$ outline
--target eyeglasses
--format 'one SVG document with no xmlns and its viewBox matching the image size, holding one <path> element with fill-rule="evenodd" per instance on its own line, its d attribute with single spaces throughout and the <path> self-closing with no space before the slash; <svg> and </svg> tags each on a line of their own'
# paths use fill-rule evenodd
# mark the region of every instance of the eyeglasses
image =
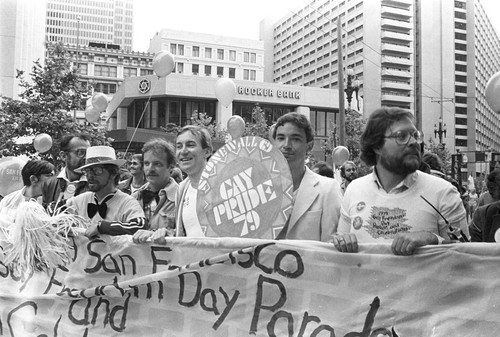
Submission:
<svg viewBox="0 0 500 337">
<path fill-rule="evenodd" d="M 77 149 L 79 150 L 67 151 L 70 153 L 75 153 L 76 156 L 81 158 L 82 157 L 86 156 L 86 149 Z"/>
<path fill-rule="evenodd" d="M 383 137 L 386 138 L 394 138 L 397 144 L 402 145 L 407 145 L 412 137 L 413 137 L 419 145 L 423 142 L 423 136 L 421 132 L 417 130 L 415 131 L 410 131 L 404 130 L 402 131 L 398 131 L 394 133 L 389 136 Z"/>
<path fill-rule="evenodd" d="M 85 167 L 84 172 L 87 174 L 85 175 L 89 175 L 91 173 L 96 176 L 99 176 L 103 174 L 104 168 L 100 166 L 94 166 L 86 168 Z"/>
</svg>

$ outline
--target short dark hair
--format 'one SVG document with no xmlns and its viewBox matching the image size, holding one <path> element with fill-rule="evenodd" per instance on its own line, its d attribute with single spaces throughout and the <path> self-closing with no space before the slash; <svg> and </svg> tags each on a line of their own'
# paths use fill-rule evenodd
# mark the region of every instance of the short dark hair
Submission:
<svg viewBox="0 0 500 337">
<path fill-rule="evenodd" d="M 210 134 L 207 129 L 200 126 L 194 125 L 186 125 L 178 132 L 177 137 L 186 132 L 190 132 L 193 135 L 199 140 L 201 145 L 203 149 L 207 149 L 207 147 L 210 151 L 211 155 L 213 150 L 212 142 Z"/>
<path fill-rule="evenodd" d="M 43 174 L 51 174 L 54 170 L 54 165 L 46 161 L 42 160 L 29 160 L 24 166 L 21 171 L 21 174 L 24 186 L 31 186 L 31 182 L 30 177 L 33 175 L 39 178 Z"/>
<path fill-rule="evenodd" d="M 312 126 L 310 122 L 305 115 L 295 112 L 290 112 L 278 118 L 277 122 L 275 124 L 272 135 L 272 139 L 276 139 L 277 131 L 278 127 L 286 124 L 287 123 L 291 123 L 304 130 L 306 135 L 306 140 L 308 143 L 314 140 L 314 132 Z"/>
<path fill-rule="evenodd" d="M 170 167 L 175 166 L 176 162 L 175 150 L 172 144 L 166 140 L 162 138 L 154 138 L 145 143 L 142 148 L 142 157 L 147 152 L 151 151 L 155 153 L 162 152 L 166 153 L 167 166 Z"/>
<path fill-rule="evenodd" d="M 377 161 L 375 150 L 381 148 L 385 141 L 385 131 L 396 122 L 404 118 L 409 118 L 413 120 L 413 114 L 408 110 L 396 107 L 383 107 L 374 111 L 369 117 L 360 139 L 360 157 L 368 166 L 372 166 L 376 165 Z"/>
<path fill-rule="evenodd" d="M 91 138 L 88 134 L 84 133 L 80 133 L 78 134 L 71 134 L 61 137 L 60 142 L 60 150 L 64 152 L 67 152 L 71 150 L 69 144 L 73 138 L 79 138 L 85 141 L 91 142 Z"/>
<path fill-rule="evenodd" d="M 312 169 L 317 169 L 318 171 L 317 173 L 320 175 L 332 178 L 334 178 L 334 173 L 332 167 L 327 164 L 326 162 L 322 161 L 317 161 L 312 167 Z"/>
<path fill-rule="evenodd" d="M 490 189 L 496 185 L 496 186 L 500 186 L 500 170 L 496 169 L 489 173 L 486 179 L 486 186 L 488 190 L 489 192 L 490 190 Z"/>
</svg>

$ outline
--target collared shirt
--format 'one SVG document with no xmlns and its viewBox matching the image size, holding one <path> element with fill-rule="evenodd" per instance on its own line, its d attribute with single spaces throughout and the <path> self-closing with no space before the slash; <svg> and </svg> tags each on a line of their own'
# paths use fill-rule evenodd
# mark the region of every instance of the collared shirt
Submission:
<svg viewBox="0 0 500 337">
<path fill-rule="evenodd" d="M 170 182 L 164 188 L 159 191 L 159 201 L 152 199 L 148 204 L 144 204 L 142 196 L 142 192 L 145 190 L 151 190 L 150 184 L 148 183 L 144 185 L 138 190 L 132 193 L 132 197 L 138 200 L 144 211 L 148 224 L 148 229 L 169 228 L 175 228 L 175 198 L 178 186 L 174 179 L 170 178 Z"/>
<path fill-rule="evenodd" d="M 59 197 L 58 201 L 63 200 L 69 199 L 71 197 L 75 196 L 75 194 L 78 188 L 78 185 L 83 182 L 87 183 L 87 179 L 85 175 L 81 175 L 79 179 L 71 182 L 67 176 L 66 170 L 65 166 L 58 175 L 56 179 L 61 179 L 65 181 L 65 186 L 62 192 Z"/>
<path fill-rule="evenodd" d="M 390 190 L 387 194 L 396 194 L 401 193 L 405 191 L 413 186 L 417 180 L 418 175 L 416 171 L 412 173 L 408 174 L 402 181 Z M 379 190 L 385 190 L 381 182 L 380 181 L 375 167 L 372 173 L 373 180 Z"/>
</svg>

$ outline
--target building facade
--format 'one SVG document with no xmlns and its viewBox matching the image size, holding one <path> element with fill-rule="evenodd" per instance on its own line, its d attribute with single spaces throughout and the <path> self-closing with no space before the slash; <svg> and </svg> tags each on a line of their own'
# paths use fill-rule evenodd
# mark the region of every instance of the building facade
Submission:
<svg viewBox="0 0 500 337">
<path fill-rule="evenodd" d="M 4 96 L 17 99 L 20 92 L 19 82 L 16 78 L 17 70 L 21 70 L 28 74 L 31 71 L 34 61 L 39 60 L 42 65 L 44 64 L 45 46 L 45 38 L 43 29 L 45 17 L 39 13 L 44 13 L 46 6 L 46 1 L 44 0 L 30 2 L 22 0 L 2 0 L 0 3 L 0 13 L 1 17 L 0 24 L 0 96 Z"/>
<path fill-rule="evenodd" d="M 199 33 L 163 29 L 150 40 L 149 52 L 154 53 L 163 50 L 169 51 L 175 56 L 176 62 L 176 72 L 181 74 L 216 78 L 223 77 L 234 79 L 262 82 L 264 79 L 264 50 L 262 41 Z"/>
<path fill-rule="evenodd" d="M 50 42 L 56 42 L 61 41 L 66 44 L 81 45 L 87 45 L 91 42 L 120 45 L 123 50 L 131 51 L 133 40 L 132 36 L 133 28 L 133 0 L 47 0 L 46 17 L 46 40 Z"/>
<path fill-rule="evenodd" d="M 324 160 L 323 141 L 327 136 L 327 115 L 335 123 L 334 117 L 338 112 L 338 92 L 334 89 L 329 89 L 240 80 L 234 80 L 237 87 L 237 94 L 232 103 L 227 107 L 218 102 L 215 92 L 216 78 L 206 76 L 202 77 L 178 74 L 171 74 L 160 79 L 156 76 L 132 77 L 126 79 L 112 99 L 107 110 L 110 135 L 115 140 L 114 147 L 121 150 L 132 149 L 138 152 L 144 142 L 155 136 L 165 136 L 165 130 L 171 123 L 181 127 L 191 123 L 191 118 L 198 113 L 207 113 L 221 129 L 226 129 L 227 122 L 232 115 L 241 115 L 247 122 L 252 120 L 252 110 L 256 103 L 263 109 L 269 123 L 273 123 L 283 114 L 293 111 L 299 112 L 309 117 L 314 124 L 321 126 L 316 131 L 316 143 L 312 153 L 319 160 Z M 322 116 L 323 122 L 316 120 L 317 116 Z"/>
<path fill-rule="evenodd" d="M 149 53 L 128 51 L 122 49 L 112 48 L 108 45 L 103 45 L 91 42 L 86 46 L 81 45 L 78 49 L 75 45 L 66 45 L 75 65 L 79 68 L 82 81 L 92 84 L 94 91 L 106 94 L 109 101 L 117 91 L 125 79 L 131 77 L 153 75 L 152 61 L 154 55 Z M 85 107 L 91 104 L 90 100 L 82 104 L 81 110 L 77 111 L 77 119 L 81 121 L 85 120 Z"/>
<path fill-rule="evenodd" d="M 500 130 L 499 117 L 487 106 L 484 95 L 486 84 L 489 78 L 500 69 L 499 39 L 479 0 L 434 1 L 430 0 L 383 0 L 379 1 L 361 0 L 313 0 L 306 5 L 296 8 L 278 20 L 265 18 L 261 23 L 260 36 L 265 46 L 265 80 L 286 84 L 332 88 L 339 88 L 339 65 L 344 73 L 349 67 L 361 84 L 359 95 L 361 101 L 360 110 L 366 116 L 380 106 L 397 106 L 411 110 L 415 114 L 417 125 L 424 133 L 426 143 L 441 143 L 452 153 L 473 153 L 477 151 L 500 150 Z M 476 172 L 477 165 L 469 164 L 469 172 Z"/>
</svg>

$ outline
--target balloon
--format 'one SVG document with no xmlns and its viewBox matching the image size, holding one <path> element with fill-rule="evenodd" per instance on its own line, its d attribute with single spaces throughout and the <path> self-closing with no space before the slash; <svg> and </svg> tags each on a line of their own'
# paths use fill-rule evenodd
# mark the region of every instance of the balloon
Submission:
<svg viewBox="0 0 500 337">
<path fill-rule="evenodd" d="M 242 117 L 237 115 L 235 115 L 230 117 L 227 123 L 227 129 L 232 138 L 232 140 L 235 140 L 242 137 L 245 130 L 245 123 Z"/>
<path fill-rule="evenodd" d="M 336 166 L 341 166 L 344 162 L 348 160 L 350 154 L 348 149 L 346 147 L 342 146 L 338 146 L 333 150 L 332 154 L 333 162 Z"/>
<path fill-rule="evenodd" d="M 174 70 L 175 66 L 175 61 L 174 57 L 170 52 L 166 51 L 160 51 L 154 56 L 153 61 L 153 69 L 156 75 L 160 77 L 163 77 L 169 75 Z"/>
<path fill-rule="evenodd" d="M 86 120 L 90 123 L 93 123 L 98 121 L 100 117 L 100 112 L 94 107 L 88 107 L 85 112 L 85 116 Z"/>
<path fill-rule="evenodd" d="M 500 72 L 497 72 L 491 77 L 487 83 L 486 88 L 485 94 L 487 103 L 494 112 L 499 113 L 500 113 Z"/>
<path fill-rule="evenodd" d="M 96 93 L 92 98 L 92 106 L 99 112 L 105 111 L 108 105 L 108 102 L 107 97 L 105 94 L 101 93 Z"/>
<path fill-rule="evenodd" d="M 35 149 L 40 153 L 44 153 L 50 150 L 52 146 L 52 140 L 51 136 L 45 133 L 42 133 L 37 135 L 34 139 L 33 144 Z"/>
<path fill-rule="evenodd" d="M 215 93 L 218 100 L 221 103 L 227 108 L 231 104 L 237 93 L 237 89 L 235 83 L 231 79 L 225 78 L 221 78 L 216 82 L 215 89 Z"/>
<path fill-rule="evenodd" d="M 16 157 L 4 157 L 0 159 L 0 195 L 4 197 L 8 194 L 17 190 L 21 189 L 24 185 L 22 180 L 21 171 L 25 164 L 26 164 L 26 160 Z"/>
</svg>

